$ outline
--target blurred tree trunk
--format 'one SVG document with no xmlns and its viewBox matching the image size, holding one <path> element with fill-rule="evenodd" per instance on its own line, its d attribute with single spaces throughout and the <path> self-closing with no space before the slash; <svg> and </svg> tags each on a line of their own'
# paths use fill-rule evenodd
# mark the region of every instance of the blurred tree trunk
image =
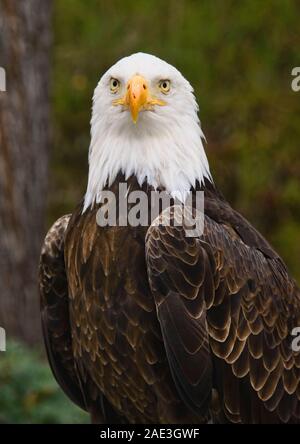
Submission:
<svg viewBox="0 0 300 444">
<path fill-rule="evenodd" d="M 0 326 L 5 328 L 7 339 L 15 336 L 29 343 L 40 341 L 40 328 L 39 301 L 37 287 L 37 266 L 44 228 L 48 167 L 49 129 L 49 53 L 51 42 L 51 0 L 0 0 L 0 65 L 6 70 L 6 92 L 0 92 L 0 276 Z"/>
</svg>

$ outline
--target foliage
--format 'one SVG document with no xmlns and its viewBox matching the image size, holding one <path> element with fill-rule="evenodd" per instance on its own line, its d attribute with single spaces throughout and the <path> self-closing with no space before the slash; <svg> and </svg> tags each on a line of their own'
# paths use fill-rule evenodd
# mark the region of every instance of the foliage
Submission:
<svg viewBox="0 0 300 444">
<path fill-rule="evenodd" d="M 300 226 L 300 161 L 299 152 L 300 130 L 300 95 L 291 90 L 291 69 L 300 65 L 299 3 L 295 0 L 265 0 L 246 0 L 242 2 L 214 0 L 166 0 L 162 1 L 152 0 L 101 0 L 67 0 L 55 2 L 53 72 L 53 94 L 54 146 L 52 162 L 51 190 L 49 196 L 49 223 L 66 211 L 71 211 L 83 195 L 87 178 L 87 157 L 89 141 L 89 124 L 92 92 L 101 74 L 120 57 L 140 50 L 156 54 L 178 67 L 194 86 L 200 106 L 202 125 L 208 141 L 207 151 L 215 181 L 233 206 L 244 214 L 273 244 L 283 256 L 294 275 L 300 280 L 299 258 L 300 254 L 299 230 Z"/>
<path fill-rule="evenodd" d="M 8 342 L 6 352 L 0 352 L 0 423 L 83 423 L 89 422 L 89 418 L 87 414 L 72 404 L 63 393 L 57 384 L 52 375 L 51 371 L 47 362 L 43 362 L 38 352 L 30 350 L 28 347 L 15 342 Z"/>
</svg>

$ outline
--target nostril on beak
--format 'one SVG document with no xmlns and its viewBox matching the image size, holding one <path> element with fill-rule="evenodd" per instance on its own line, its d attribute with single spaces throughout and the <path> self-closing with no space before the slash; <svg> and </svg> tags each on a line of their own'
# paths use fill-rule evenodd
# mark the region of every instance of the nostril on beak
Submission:
<svg viewBox="0 0 300 444">
<path fill-rule="evenodd" d="M 146 86 L 147 85 L 143 84 L 143 89 L 146 90 Z"/>
</svg>

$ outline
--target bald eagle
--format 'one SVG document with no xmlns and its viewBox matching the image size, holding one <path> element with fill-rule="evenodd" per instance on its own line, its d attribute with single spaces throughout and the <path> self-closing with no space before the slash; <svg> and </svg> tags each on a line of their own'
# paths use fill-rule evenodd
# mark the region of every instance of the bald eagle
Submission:
<svg viewBox="0 0 300 444">
<path fill-rule="evenodd" d="M 203 145 L 203 136 L 198 117 L 198 108 L 191 85 L 174 67 L 152 55 L 138 53 L 122 59 L 109 69 L 100 80 L 94 92 L 91 125 L 88 184 L 84 198 L 72 214 L 61 217 L 48 232 L 42 248 L 39 272 L 42 326 L 50 366 L 60 386 L 72 401 L 90 413 L 93 423 L 205 423 L 209 421 L 237 423 L 300 423 L 300 352 L 292 347 L 293 331 L 300 323 L 300 292 L 282 260 L 265 239 L 238 212 L 234 211 L 214 185 Z M 154 192 L 160 189 L 184 202 L 185 193 L 204 192 L 204 229 L 200 236 L 188 237 L 183 225 L 163 224 L 164 210 L 150 224 L 135 226 L 128 225 L 99 226 L 96 215 L 102 204 L 101 195 L 106 189 L 118 196 L 119 183 L 126 183 L 130 191 Z M 176 218 L 177 204 L 169 207 L 170 221 Z"/>
</svg>

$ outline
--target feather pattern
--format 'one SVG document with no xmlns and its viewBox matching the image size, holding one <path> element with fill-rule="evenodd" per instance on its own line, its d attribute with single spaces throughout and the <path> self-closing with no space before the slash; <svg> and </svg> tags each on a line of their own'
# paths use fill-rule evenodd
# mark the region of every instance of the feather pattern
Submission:
<svg viewBox="0 0 300 444">
<path fill-rule="evenodd" d="M 191 278 L 187 279 L 185 274 L 181 273 L 182 257 L 190 243 L 194 243 L 193 255 L 201 258 L 202 266 L 197 266 L 194 272 L 195 277 L 202 268 L 203 277 L 197 279 L 200 283 L 195 301 L 202 305 L 203 293 L 211 299 L 209 292 L 202 290 L 208 281 L 208 288 L 213 294 L 213 304 L 206 305 L 205 316 L 207 330 L 203 333 L 203 323 L 198 319 L 197 331 L 199 335 L 198 344 L 200 348 L 205 337 L 208 345 L 209 357 L 212 361 L 214 370 L 212 384 L 218 391 L 222 405 L 222 415 L 215 420 L 245 423 L 284 422 L 299 423 L 299 411 L 300 399 L 297 393 L 300 379 L 299 352 L 294 352 L 291 347 L 291 330 L 300 323 L 300 293 L 294 282 L 289 276 L 283 262 L 265 241 L 261 242 L 261 236 L 223 201 L 208 195 L 206 200 L 205 217 L 205 230 L 201 237 L 192 241 L 185 236 L 184 227 L 172 227 L 173 235 L 182 242 L 169 255 L 170 234 L 162 224 L 163 213 L 148 230 L 146 241 L 147 260 L 150 283 L 156 303 L 164 338 L 170 330 L 162 313 L 162 307 L 170 305 L 170 301 L 179 297 L 183 303 L 190 294 L 189 289 Z M 184 377 L 178 368 L 170 362 L 180 392 L 184 380 L 185 397 L 189 399 L 190 407 L 195 408 L 190 398 L 195 392 L 189 373 L 190 366 L 187 355 L 184 361 L 187 367 Z M 184 323 L 185 328 L 181 330 L 183 340 L 193 344 L 195 319 L 192 312 L 171 310 L 174 317 L 173 323 L 182 325 L 182 320 L 188 312 L 189 320 Z M 180 356 L 180 342 L 173 334 L 170 345 L 165 341 L 166 348 L 175 347 Z M 205 358 L 198 359 L 198 376 L 202 375 Z M 214 213 L 216 203 L 227 208 L 227 214 L 220 212 Z M 179 272 L 181 277 L 181 289 L 177 286 Z M 180 207 L 173 207 L 172 212 L 181 211 Z M 213 276 L 213 286 L 211 286 L 211 276 Z M 209 265 L 203 268 L 203 262 Z M 160 250 L 160 255 L 153 253 Z"/>
<path fill-rule="evenodd" d="M 300 355 L 291 350 L 291 330 L 300 323 L 300 306 L 299 291 L 279 256 L 253 227 L 234 211 L 210 183 L 205 183 L 205 227 L 203 235 L 197 238 L 185 237 L 184 227 L 165 226 L 161 224 L 164 213 L 149 227 L 99 227 L 96 223 L 97 207 L 82 214 L 82 203 L 71 216 L 65 216 L 56 223 L 47 235 L 41 256 L 40 281 L 43 326 L 48 357 L 57 380 L 70 398 L 82 407 L 97 414 L 97 418 L 143 423 L 197 423 L 209 421 L 240 423 L 298 423 L 300 410 Z M 133 177 L 128 180 L 131 189 L 141 189 L 138 181 Z M 118 183 L 125 178 L 120 176 L 110 189 L 117 194 Z M 152 189 L 144 183 L 143 190 L 148 192 Z M 171 214 L 179 210 L 173 206 Z"/>
</svg>

